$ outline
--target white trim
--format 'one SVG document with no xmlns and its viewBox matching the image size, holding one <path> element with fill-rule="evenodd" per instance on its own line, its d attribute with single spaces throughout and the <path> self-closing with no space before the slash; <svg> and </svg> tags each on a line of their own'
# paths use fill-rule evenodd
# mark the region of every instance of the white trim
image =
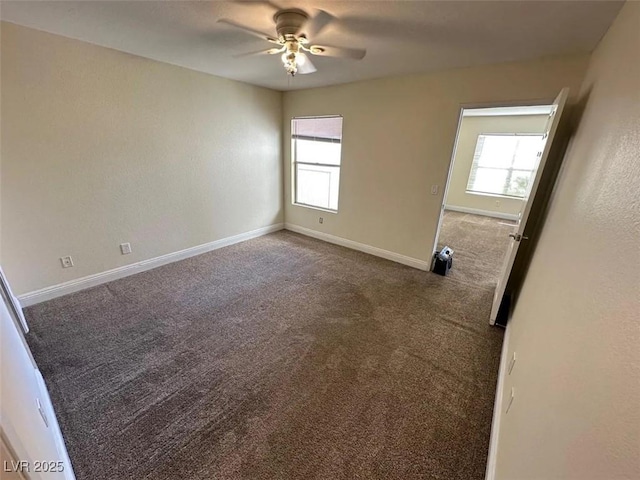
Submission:
<svg viewBox="0 0 640 480">
<path fill-rule="evenodd" d="M 310 229 L 289 223 L 285 223 L 284 228 L 288 230 L 331 243 L 366 253 L 415 268 L 426 271 L 430 269 L 430 262 L 425 261 L 386 250 L 340 237 Z"/>
<path fill-rule="evenodd" d="M 155 268 L 160 266 L 178 261 L 261 236 L 284 229 L 284 224 L 279 223 L 211 242 L 135 263 L 73 280 L 18 296 L 21 305 L 25 307 L 88 288 Z"/>
<path fill-rule="evenodd" d="M 485 210 L 464 207 L 449 205 L 445 205 L 445 210 L 448 210 L 456 212 L 466 213 L 479 215 L 492 217 L 502 219 L 516 221 L 518 220 L 518 215 Z"/>
<path fill-rule="evenodd" d="M 510 328 L 510 324 L 508 323 L 504 334 L 495 398 L 489 449 L 488 454 L 485 480 L 495 480 L 497 461 L 498 448 L 500 424 L 502 418 L 503 396 L 505 385 L 505 377 L 507 373 L 507 364 L 509 348 Z"/>
<path fill-rule="evenodd" d="M 465 190 L 465 194 L 473 195 L 483 197 L 488 197 L 500 199 L 504 199 L 524 202 L 524 197 L 519 197 L 500 194 L 491 193 L 485 192 L 478 192 L 469 190 Z"/>
<path fill-rule="evenodd" d="M 532 115 L 549 115 L 553 109 L 553 105 L 535 105 L 533 106 L 498 107 L 464 109 L 463 116 L 466 117 L 495 116 L 509 116 Z"/>
<path fill-rule="evenodd" d="M 64 462 L 64 467 L 63 474 L 66 480 L 76 480 L 75 474 L 74 472 L 55 412 L 46 384 L 42 375 L 38 368 L 34 369 L 36 380 L 40 394 L 44 399 L 47 417 L 50 423 L 49 427 L 53 435 L 57 452 L 60 460 Z"/>
<path fill-rule="evenodd" d="M 307 205 L 302 203 L 298 203 L 292 202 L 292 206 L 300 207 L 305 208 L 316 210 L 324 212 L 331 214 L 337 214 L 339 210 L 333 210 L 321 207 L 319 207 L 311 205 Z"/>
<path fill-rule="evenodd" d="M 21 303 L 13 293 L 1 266 L 0 267 L 0 295 L 4 299 L 8 309 L 19 323 L 24 334 L 29 332 L 28 324 L 24 316 Z"/>
<path fill-rule="evenodd" d="M 450 182 L 453 172 L 454 163 L 458 146 L 458 141 L 462 123 L 464 109 L 461 107 L 458 118 L 458 122 L 455 136 L 453 140 L 452 152 L 447 169 L 447 177 L 444 185 L 444 189 L 441 189 L 442 193 L 435 234 L 432 249 L 431 256 L 433 259 L 438 247 L 438 242 L 442 227 L 442 223 L 445 210 L 446 199 L 447 199 L 450 186 Z"/>
</svg>

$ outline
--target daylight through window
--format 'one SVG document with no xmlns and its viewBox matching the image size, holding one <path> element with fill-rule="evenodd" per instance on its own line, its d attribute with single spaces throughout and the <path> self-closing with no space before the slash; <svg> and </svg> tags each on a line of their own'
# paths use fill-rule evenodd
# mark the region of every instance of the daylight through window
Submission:
<svg viewBox="0 0 640 480">
<path fill-rule="evenodd" d="M 529 183 L 537 167 L 539 159 L 538 154 L 542 149 L 543 145 L 542 140 L 544 135 L 512 134 L 480 134 L 478 138 L 467 186 L 467 192 L 472 193 L 488 194 L 524 198 Z"/>
<path fill-rule="evenodd" d="M 338 203 L 341 156 L 342 126 L 342 117 L 337 116 L 329 117 L 308 117 L 292 119 L 292 146 L 294 203 L 337 211 Z"/>
</svg>

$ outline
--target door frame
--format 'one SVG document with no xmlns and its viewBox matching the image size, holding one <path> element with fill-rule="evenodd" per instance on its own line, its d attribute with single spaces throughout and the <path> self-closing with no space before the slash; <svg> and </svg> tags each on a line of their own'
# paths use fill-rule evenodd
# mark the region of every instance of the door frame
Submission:
<svg viewBox="0 0 640 480">
<path fill-rule="evenodd" d="M 10 369 L 20 368 L 23 372 L 28 372 L 27 376 L 22 376 L 22 384 L 30 383 L 32 392 L 35 390 L 35 396 L 20 394 L 21 407 L 17 410 L 3 411 L 4 416 L 0 422 L 0 436 L 12 455 L 19 461 L 26 462 L 30 466 L 26 477 L 31 480 L 48 478 L 47 472 L 38 472 L 34 470 L 35 461 L 62 462 L 64 466 L 62 471 L 57 472 L 66 480 L 75 480 L 75 475 L 51 399 L 46 385 L 24 336 L 22 323 L 5 298 L 4 293 L 0 298 L 3 309 L 7 314 L 6 324 L 2 313 L 3 329 L 15 330 L 16 339 L 14 352 L 18 352 L 18 356 L 23 356 L 24 361 L 17 364 L 12 363 Z M 36 404 L 46 428 L 50 435 L 48 437 L 58 457 L 45 459 L 32 457 L 33 447 L 30 440 L 25 442 L 25 438 L 32 438 L 24 435 L 15 423 L 16 421 L 10 414 L 17 412 L 22 418 L 27 413 L 35 411 L 34 404 Z"/>
<path fill-rule="evenodd" d="M 554 98 L 548 99 L 541 99 L 516 101 L 478 102 L 463 103 L 459 106 L 458 121 L 454 138 L 451 155 L 447 169 L 447 174 L 442 194 L 441 201 L 433 244 L 430 258 L 433 259 L 438 247 L 438 242 L 441 231 L 443 215 L 444 217 L 445 204 L 449 188 L 455 158 L 457 150 L 459 136 L 464 110 L 483 108 L 520 107 L 547 106 L 553 104 Z"/>
</svg>

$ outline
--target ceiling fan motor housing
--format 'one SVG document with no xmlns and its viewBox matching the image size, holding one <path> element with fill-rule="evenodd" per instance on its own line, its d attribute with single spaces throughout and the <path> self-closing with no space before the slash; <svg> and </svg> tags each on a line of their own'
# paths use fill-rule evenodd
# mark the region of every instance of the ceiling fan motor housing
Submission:
<svg viewBox="0 0 640 480">
<path fill-rule="evenodd" d="M 274 15 L 274 20 L 276 24 L 276 30 L 279 38 L 285 38 L 292 36 L 296 36 L 308 19 L 308 15 L 304 11 L 297 9 L 289 9 L 285 10 L 281 10 Z"/>
</svg>

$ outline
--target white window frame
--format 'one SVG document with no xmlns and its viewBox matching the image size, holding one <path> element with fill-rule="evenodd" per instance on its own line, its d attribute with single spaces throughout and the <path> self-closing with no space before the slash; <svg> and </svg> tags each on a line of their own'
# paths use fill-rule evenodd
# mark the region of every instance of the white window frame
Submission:
<svg viewBox="0 0 640 480">
<path fill-rule="evenodd" d="M 329 139 L 319 138 L 313 138 L 309 137 L 310 140 L 321 141 L 340 144 L 340 161 L 339 165 L 308 162 L 299 162 L 297 159 L 297 147 L 296 142 L 297 138 L 294 138 L 293 129 L 294 120 L 307 119 L 341 118 L 344 123 L 343 115 L 317 115 L 315 116 L 302 116 L 292 117 L 291 122 L 291 152 L 292 174 L 292 187 L 291 196 L 293 205 L 319 210 L 331 213 L 338 213 L 338 208 L 335 209 L 299 202 L 297 198 L 297 187 L 298 165 L 305 165 L 325 167 L 338 168 L 341 175 L 342 172 L 342 134 L 340 140 L 333 141 Z M 338 205 L 339 203 L 339 192 L 338 194 Z M 339 181 L 338 188 L 340 184 Z"/>
<path fill-rule="evenodd" d="M 503 193 L 488 192 L 470 189 L 471 180 L 478 168 L 486 169 L 507 170 L 508 172 L 505 181 L 505 186 L 510 184 L 513 172 L 529 172 L 531 176 L 530 179 L 535 173 L 537 166 L 531 169 L 513 168 L 513 164 L 515 161 L 515 155 L 512 159 L 511 165 L 509 168 L 501 167 L 494 167 L 478 166 L 477 150 L 480 137 L 498 136 L 503 137 L 509 136 L 522 137 L 530 136 L 543 138 L 544 134 L 542 133 L 481 133 L 477 135 L 476 145 L 474 151 L 474 156 L 467 181 L 465 193 L 475 195 L 479 195 L 505 198 L 518 199 L 520 200 L 526 198 L 526 193 L 521 196 L 519 195 L 511 195 Z"/>
</svg>

